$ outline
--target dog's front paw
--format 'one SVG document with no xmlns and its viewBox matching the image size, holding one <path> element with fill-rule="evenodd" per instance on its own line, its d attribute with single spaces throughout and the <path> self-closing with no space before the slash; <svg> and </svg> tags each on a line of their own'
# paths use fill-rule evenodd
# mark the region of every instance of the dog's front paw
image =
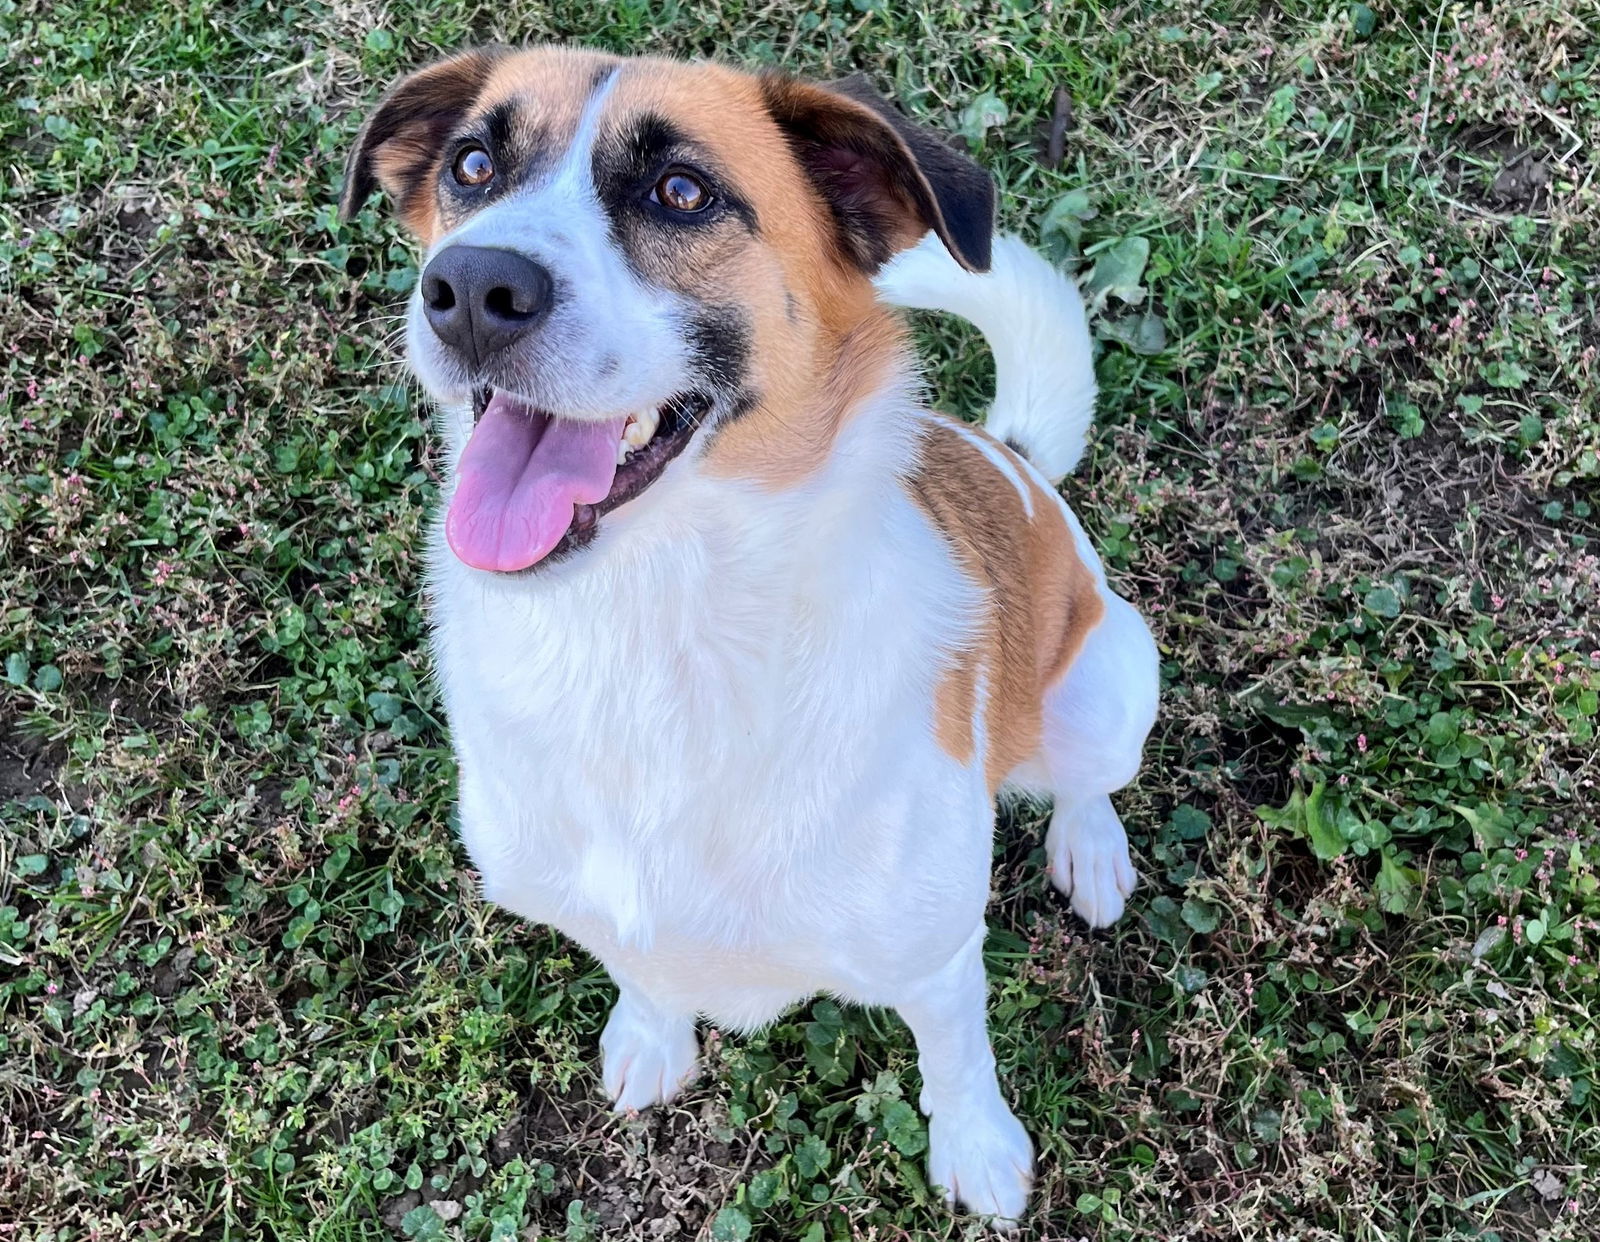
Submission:
<svg viewBox="0 0 1600 1242">
<path fill-rule="evenodd" d="M 947 1199 L 1005 1229 L 1014 1226 L 1026 1207 L 1033 1179 L 1033 1155 L 1031 1143 L 1021 1124 L 997 1096 L 986 1106 L 943 1110 L 929 1119 L 929 1181 L 944 1188 Z"/>
<path fill-rule="evenodd" d="M 698 1043 L 692 1019 L 661 1019 L 643 1012 L 625 997 L 616 1003 L 600 1039 L 603 1084 L 617 1112 L 637 1111 L 673 1099 L 681 1088 L 694 1078 L 698 1070 Z"/>
</svg>

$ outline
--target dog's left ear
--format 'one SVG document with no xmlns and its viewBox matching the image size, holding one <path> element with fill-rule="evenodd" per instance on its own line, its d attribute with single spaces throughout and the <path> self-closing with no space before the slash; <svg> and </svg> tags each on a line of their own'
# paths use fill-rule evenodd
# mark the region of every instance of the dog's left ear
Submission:
<svg viewBox="0 0 1600 1242">
<path fill-rule="evenodd" d="M 876 92 L 862 73 L 822 86 L 772 73 L 761 79 L 765 103 L 833 213 L 845 251 L 864 271 L 873 272 L 895 254 L 915 243 L 932 228 L 961 265 L 972 271 L 988 271 L 994 218 L 994 186 L 987 172 L 932 130 L 909 121 Z"/>
</svg>

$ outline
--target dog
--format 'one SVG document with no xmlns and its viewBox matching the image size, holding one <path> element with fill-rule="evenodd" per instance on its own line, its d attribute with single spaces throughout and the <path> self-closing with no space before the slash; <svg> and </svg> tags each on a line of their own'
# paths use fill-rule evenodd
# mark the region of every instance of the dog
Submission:
<svg viewBox="0 0 1600 1242">
<path fill-rule="evenodd" d="M 983 947 L 997 795 L 1011 790 L 1055 799 L 1046 841 L 1054 883 L 1091 925 L 1116 920 L 1136 880 L 1111 793 L 1134 778 L 1158 702 L 1157 650 L 1139 612 L 1108 588 L 1100 561 L 1056 487 L 1083 455 L 1096 393 L 1085 313 L 1075 285 L 1017 239 L 994 236 L 994 186 L 980 166 L 892 108 L 859 77 L 828 85 L 728 67 L 536 47 L 470 49 L 405 77 L 376 105 L 349 156 L 341 207 L 347 217 L 381 187 L 424 253 L 406 324 L 408 365 L 436 403 L 447 472 L 427 554 L 432 649 L 459 764 L 460 833 L 490 901 L 570 935 L 605 965 L 619 993 L 600 1040 L 603 1085 L 619 1111 L 669 1101 L 697 1072 L 697 1017 L 750 1031 L 818 992 L 899 1011 L 917 1045 L 932 1181 L 969 1210 L 1005 1223 L 1021 1216 L 1032 1183 L 1032 1143 L 1003 1098 L 986 1029 Z M 997 390 L 985 431 L 928 410 L 899 306 L 953 312 L 979 327 L 996 356 Z"/>
</svg>

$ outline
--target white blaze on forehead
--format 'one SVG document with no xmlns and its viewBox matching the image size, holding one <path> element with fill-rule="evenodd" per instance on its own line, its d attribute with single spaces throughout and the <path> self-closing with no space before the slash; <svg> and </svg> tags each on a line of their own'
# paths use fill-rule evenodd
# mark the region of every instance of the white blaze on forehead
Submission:
<svg viewBox="0 0 1600 1242">
<path fill-rule="evenodd" d="M 549 181 L 550 187 L 569 186 L 593 193 L 593 148 L 599 133 L 602 114 L 620 76 L 620 66 L 612 66 L 598 83 L 586 103 L 573 136 L 560 163 Z"/>
<path fill-rule="evenodd" d="M 533 180 L 498 202 L 475 212 L 454 229 L 435 240 L 425 259 L 429 259 L 451 244 L 499 246 L 534 252 L 552 231 L 552 224 L 574 225 L 580 229 L 587 218 L 609 233 L 609 227 L 595 193 L 593 179 L 593 148 L 599 135 L 603 111 L 618 81 L 621 66 L 612 66 L 597 80 L 559 162 L 549 174 Z"/>
<path fill-rule="evenodd" d="M 593 149 L 600 132 L 602 114 L 618 80 L 621 66 L 612 66 L 597 79 L 558 163 L 546 174 L 531 178 L 506 196 L 475 213 L 435 243 L 429 257 L 447 245 L 461 244 L 514 249 L 550 266 L 559 285 L 581 289 L 587 297 L 600 301 L 632 290 L 634 284 L 612 239 L 610 222 L 596 192 L 593 177 Z"/>
</svg>

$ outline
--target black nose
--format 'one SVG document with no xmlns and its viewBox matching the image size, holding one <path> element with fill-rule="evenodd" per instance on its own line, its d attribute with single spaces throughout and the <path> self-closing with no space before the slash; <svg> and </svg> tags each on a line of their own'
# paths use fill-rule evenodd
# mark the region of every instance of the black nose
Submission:
<svg viewBox="0 0 1600 1242">
<path fill-rule="evenodd" d="M 422 273 L 421 290 L 426 316 L 437 335 L 471 365 L 477 366 L 524 335 L 544 318 L 552 302 L 552 281 L 547 270 L 529 258 L 509 250 L 453 244 L 436 255 Z"/>
</svg>

